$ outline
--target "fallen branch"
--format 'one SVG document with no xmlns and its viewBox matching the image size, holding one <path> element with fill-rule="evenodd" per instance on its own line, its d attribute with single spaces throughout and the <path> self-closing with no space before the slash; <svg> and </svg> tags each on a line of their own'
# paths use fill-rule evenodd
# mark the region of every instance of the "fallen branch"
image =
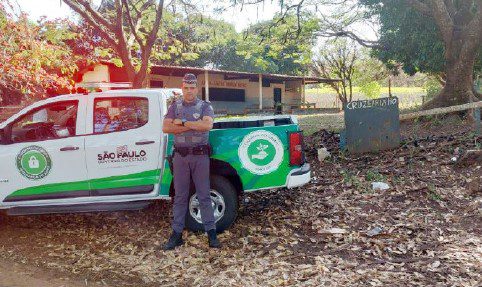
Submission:
<svg viewBox="0 0 482 287">
<path fill-rule="evenodd" d="M 442 108 L 438 108 L 411 113 L 403 114 L 400 115 L 400 121 L 412 119 L 424 116 L 428 116 L 442 114 L 450 113 L 467 110 L 471 109 L 480 108 L 482 107 L 482 101 L 478 101 L 480 102 L 469 103 L 461 105 L 454 106 Z"/>
</svg>

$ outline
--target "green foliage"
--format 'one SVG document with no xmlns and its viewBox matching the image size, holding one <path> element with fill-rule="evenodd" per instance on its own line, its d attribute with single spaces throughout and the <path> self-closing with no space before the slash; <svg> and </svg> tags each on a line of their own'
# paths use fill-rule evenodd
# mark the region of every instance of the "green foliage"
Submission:
<svg viewBox="0 0 482 287">
<path fill-rule="evenodd" d="M 435 185 L 433 183 L 429 183 L 427 187 L 428 191 L 427 196 L 430 200 L 436 201 L 440 201 L 444 200 L 443 198 L 439 193 L 438 195 Z"/>
<path fill-rule="evenodd" d="M 384 64 L 378 59 L 374 57 L 367 55 L 368 51 L 364 50 L 361 53 L 360 57 L 355 66 L 355 73 L 353 79 L 354 85 L 361 86 L 369 83 L 373 81 L 377 81 L 381 85 L 387 85 L 388 72 Z"/>
<path fill-rule="evenodd" d="M 155 46 L 153 53 L 153 63 L 158 64 L 163 64 L 204 67 L 214 61 L 219 61 L 219 55 L 212 53 L 216 48 L 227 45 L 230 40 L 236 37 L 236 33 L 233 26 L 223 21 L 215 20 L 200 14 L 194 14 L 185 16 L 164 11 L 163 23 L 163 27 L 159 32 L 159 41 Z"/>
<path fill-rule="evenodd" d="M 365 84 L 360 87 L 360 92 L 366 96 L 367 98 L 372 99 L 379 98 L 381 94 L 381 87 L 379 83 L 375 81 L 373 81 Z"/>
<path fill-rule="evenodd" d="M 192 15 L 184 17 L 167 13 L 165 20 L 165 29 L 168 33 L 163 36 L 171 35 L 172 39 L 163 42 L 173 50 L 166 49 L 173 53 L 165 53 L 166 47 L 154 53 L 155 63 L 162 64 L 176 64 L 185 66 L 212 67 L 218 69 L 267 73 L 277 73 L 301 75 L 307 73 L 307 65 L 311 60 L 314 41 L 312 35 L 318 28 L 318 20 L 310 15 L 306 15 L 301 19 L 299 31 L 297 19 L 294 15 L 288 15 L 283 18 L 278 14 L 271 20 L 259 23 L 249 28 L 241 33 L 237 33 L 233 25 L 228 23 L 200 15 Z"/>
<path fill-rule="evenodd" d="M 158 34 L 159 39 L 153 47 L 151 59 L 151 64 L 160 64 L 205 67 L 211 67 L 219 69 L 268 73 L 282 73 L 300 75 L 307 73 L 307 65 L 311 60 L 314 39 L 311 34 L 318 29 L 318 20 L 310 15 L 305 15 L 301 18 L 299 31 L 296 15 L 288 15 L 282 18 L 279 14 L 271 20 L 256 24 L 241 33 L 237 33 L 233 25 L 223 21 L 213 19 L 201 14 L 195 14 L 185 15 L 164 10 L 163 25 Z M 115 62 L 121 62 L 119 57 L 104 43 L 99 55 L 109 57 Z M 140 58 L 137 52 L 138 48 L 135 43 L 131 48 L 133 56 L 132 61 L 138 65 Z M 107 18 L 111 17 L 113 6 L 105 5 L 102 11 Z M 142 21 L 147 23 L 146 30 L 150 29 L 148 21 Z"/>
<path fill-rule="evenodd" d="M 429 79 L 425 84 L 425 88 L 427 97 L 427 101 L 428 100 L 432 99 L 440 93 L 443 87 L 441 86 L 440 82 L 433 78 L 429 78 Z"/>
<path fill-rule="evenodd" d="M 397 63 L 402 63 L 404 71 L 408 74 L 412 75 L 418 72 L 440 72 L 444 70 L 444 47 L 443 43 L 440 39 L 437 27 L 432 19 L 421 15 L 408 6 L 404 0 L 394 0 L 389 2 L 377 0 L 361 0 L 361 3 L 370 8 L 371 12 L 378 15 L 380 20 L 380 42 L 384 49 L 374 50 L 373 54 L 386 64 L 388 68 L 395 70 Z"/>
<path fill-rule="evenodd" d="M 377 15 L 380 23 L 380 43 L 383 48 L 372 51 L 374 55 L 387 65 L 389 69 L 396 71 L 398 64 L 402 64 L 402 68 L 407 74 L 412 75 L 418 72 L 427 73 L 439 73 L 445 71 L 445 60 L 444 56 L 445 48 L 437 26 L 432 18 L 422 15 L 409 6 L 405 0 L 360 0 L 360 3 L 367 7 L 370 15 Z M 482 66 L 482 51 L 481 49 L 475 69 L 480 71 Z"/>
<path fill-rule="evenodd" d="M 366 181 L 373 182 L 382 182 L 386 181 L 386 177 L 378 172 L 379 171 L 373 170 L 368 170 L 365 176 Z"/>
<path fill-rule="evenodd" d="M 232 25 L 223 21 L 216 20 L 200 15 L 191 15 L 183 19 L 179 18 L 174 26 L 170 23 L 166 23 L 166 29 L 168 29 L 170 34 L 174 35 L 184 43 L 181 47 L 182 55 L 179 59 L 176 64 L 187 66 L 194 66 L 203 67 L 210 65 L 217 68 L 221 64 L 226 57 L 224 51 L 229 50 L 230 43 L 237 38 L 237 33 Z M 173 59 L 169 60 L 172 64 Z"/>
<path fill-rule="evenodd" d="M 312 60 L 312 49 L 315 43 L 313 33 L 319 29 L 319 24 L 318 19 L 309 14 L 303 14 L 300 20 L 300 24 L 298 27 L 298 18 L 294 15 L 286 15 L 282 17 L 278 14 L 271 20 L 259 23 L 249 28 L 243 32 L 243 38 L 238 43 L 237 54 L 243 56 L 253 72 L 279 73 L 283 74 L 302 75 L 307 73 L 308 65 Z"/>
<path fill-rule="evenodd" d="M 37 99 L 62 93 L 69 92 L 73 83 L 71 79 L 73 75 L 78 69 L 77 61 L 85 57 L 75 55 L 68 43 L 78 36 L 71 28 L 71 23 L 67 22 L 39 20 L 36 24 L 29 21 L 26 14 L 22 14 L 18 17 L 10 15 L 8 11 L 0 3 L 0 45 L 2 49 L 0 56 L 0 93 L 1 105 L 16 104 L 25 99 Z"/>
</svg>

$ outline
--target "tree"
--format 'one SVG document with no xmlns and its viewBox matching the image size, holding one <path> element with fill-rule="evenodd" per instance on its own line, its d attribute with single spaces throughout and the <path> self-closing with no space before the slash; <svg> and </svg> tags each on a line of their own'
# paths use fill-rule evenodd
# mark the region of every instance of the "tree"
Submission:
<svg viewBox="0 0 482 287">
<path fill-rule="evenodd" d="M 76 38 L 77 34 L 72 32 L 68 23 L 62 22 L 41 20 L 37 23 L 30 22 L 26 14 L 21 12 L 17 15 L 12 15 L 9 11 L 13 10 L 7 1 L 5 6 L 0 2 L 0 44 L 2 48 L 0 54 L 0 105 L 20 104 L 24 100 L 37 100 L 62 93 L 68 93 L 73 88 L 71 78 L 74 72 L 78 69 L 76 63 L 79 58 L 74 55 L 66 42 Z"/>
<path fill-rule="evenodd" d="M 97 8 L 92 5 L 92 1 L 84 0 L 63 0 L 69 7 L 82 17 L 95 31 L 117 54 L 126 70 L 129 81 L 132 82 L 133 87 L 141 87 L 145 85 L 146 78 L 148 71 L 153 48 L 158 40 L 158 32 L 162 21 L 164 0 L 154 1 L 148 0 L 142 1 L 116 0 L 103 2 L 103 5 Z"/>
<path fill-rule="evenodd" d="M 194 13 L 183 17 L 180 15 L 176 17 L 176 21 L 166 21 L 165 25 L 165 29 L 169 31 L 184 44 L 180 47 L 181 57 L 177 57 L 178 62 L 176 63 L 184 66 L 209 67 L 220 69 L 232 69 L 239 65 L 243 65 L 242 57 L 236 54 L 236 50 L 240 36 L 236 31 L 233 25 L 221 20 L 216 20 L 199 13 Z M 239 58 L 233 61 L 232 56 Z M 192 57 L 185 57 L 188 53 Z"/>
<path fill-rule="evenodd" d="M 482 60 L 482 0 L 469 0 L 463 1 L 449 0 L 361 0 L 359 1 L 379 17 L 381 28 L 380 44 L 383 48 L 374 53 L 391 68 L 397 62 L 403 63 L 403 70 L 410 74 L 417 72 L 426 72 L 437 75 L 444 84 L 444 87 L 439 95 L 425 105 L 425 108 L 454 105 L 478 100 L 479 96 L 473 87 L 474 75 L 479 68 L 477 62 Z"/>
<path fill-rule="evenodd" d="M 375 81 L 382 85 L 386 85 L 389 77 L 397 72 L 397 65 L 391 72 L 387 69 L 384 63 L 375 57 L 372 56 L 372 49 L 364 47 L 360 47 L 358 59 L 355 67 L 354 82 L 353 80 L 355 86 L 362 86 L 371 82 Z"/>
<path fill-rule="evenodd" d="M 180 64 L 191 66 L 210 67 L 219 69 L 265 73 L 277 73 L 301 75 L 308 71 L 307 66 L 311 61 L 312 49 L 314 44 L 313 31 L 317 29 L 317 20 L 307 15 L 303 15 L 299 22 L 303 24 L 302 29 L 298 31 L 297 18 L 293 15 L 287 15 L 282 18 L 278 14 L 271 20 L 261 22 L 246 29 L 238 34 L 233 25 L 198 14 L 192 14 L 171 24 L 168 20 L 165 24 L 165 29 L 171 30 L 174 35 L 182 35 L 184 44 L 182 50 L 199 56 L 188 59 L 178 57 Z"/>
<path fill-rule="evenodd" d="M 330 82 L 328 84 L 337 94 L 344 107 L 348 102 L 352 101 L 353 93 L 353 83 L 356 63 L 359 56 L 359 52 L 353 42 L 346 39 L 341 39 L 339 40 L 330 40 L 319 50 L 317 59 L 313 63 L 312 70 L 315 75 L 320 77 L 341 79 L 341 82 Z"/>
<path fill-rule="evenodd" d="M 297 75 L 305 75 L 308 71 L 308 66 L 311 62 L 312 54 L 312 49 L 315 43 L 314 31 L 318 30 L 318 20 L 306 12 L 299 17 L 293 14 L 276 14 L 272 20 L 261 22 L 250 27 L 243 32 L 243 38 L 239 40 L 238 45 L 237 53 L 253 64 L 251 71 L 257 72 L 274 73 Z"/>
<path fill-rule="evenodd" d="M 429 72 L 437 76 L 445 84 L 442 92 L 430 102 L 426 104 L 425 108 L 458 104 L 477 99 L 480 95 L 475 92 L 473 85 L 474 73 L 480 73 L 482 62 L 481 49 L 482 31 L 482 0 L 325 0 L 288 0 L 278 1 L 282 10 L 296 9 L 296 14 L 316 10 L 321 21 L 320 29 L 316 34 L 323 37 L 345 37 L 350 38 L 362 45 L 376 50 L 375 55 L 386 55 L 379 58 L 391 68 L 395 67 L 397 63 L 402 63 L 405 71 L 413 75 L 416 71 Z M 367 40 L 356 33 L 355 24 L 363 23 L 367 27 L 378 20 L 380 25 L 380 40 Z M 265 2 L 262 0 L 247 1 L 237 0 L 231 2 L 244 4 Z M 335 12 L 327 16 L 326 11 Z"/>
</svg>

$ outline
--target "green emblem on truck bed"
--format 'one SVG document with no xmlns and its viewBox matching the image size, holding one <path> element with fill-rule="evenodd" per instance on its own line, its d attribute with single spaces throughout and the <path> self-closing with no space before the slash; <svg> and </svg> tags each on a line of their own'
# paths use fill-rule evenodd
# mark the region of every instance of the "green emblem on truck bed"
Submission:
<svg viewBox="0 0 482 287">
<path fill-rule="evenodd" d="M 17 156 L 16 161 L 17 167 L 20 173 L 25 177 L 32 180 L 38 180 L 43 178 L 48 175 L 51 169 L 51 161 L 50 157 L 46 151 L 42 148 L 38 146 L 28 146 L 30 147 L 23 148 Z"/>
<path fill-rule="evenodd" d="M 242 166 L 254 174 L 261 175 L 267 174 L 277 170 L 283 160 L 283 145 L 278 136 L 271 132 L 264 130 L 258 130 L 250 133 L 245 136 L 239 146 L 238 153 Z"/>
</svg>

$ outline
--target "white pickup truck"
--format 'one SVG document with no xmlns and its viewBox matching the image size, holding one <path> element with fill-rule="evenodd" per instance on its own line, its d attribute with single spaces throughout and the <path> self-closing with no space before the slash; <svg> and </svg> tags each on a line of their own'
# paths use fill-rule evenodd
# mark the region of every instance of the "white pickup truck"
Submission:
<svg viewBox="0 0 482 287">
<path fill-rule="evenodd" d="M 114 90 L 96 93 L 64 95 L 40 101 L 27 107 L 0 124 L 0 208 L 7 209 L 10 215 L 121 210 L 143 208 L 153 200 L 171 198 L 173 193 L 171 168 L 168 159 L 172 152 L 173 137 L 163 134 L 161 128 L 163 117 L 166 112 L 168 99 L 173 97 L 173 89 L 144 89 L 140 90 Z M 210 135 L 210 143 L 214 150 L 211 159 L 211 194 L 218 230 L 225 230 L 235 221 L 239 199 L 243 192 L 274 188 L 300 186 L 310 181 L 310 166 L 305 161 L 302 145 L 302 134 L 299 130 L 296 119 L 291 116 L 269 116 L 263 117 L 223 120 L 216 120 Z M 202 230 L 198 199 L 192 194 L 186 226 L 192 230 Z"/>
</svg>

